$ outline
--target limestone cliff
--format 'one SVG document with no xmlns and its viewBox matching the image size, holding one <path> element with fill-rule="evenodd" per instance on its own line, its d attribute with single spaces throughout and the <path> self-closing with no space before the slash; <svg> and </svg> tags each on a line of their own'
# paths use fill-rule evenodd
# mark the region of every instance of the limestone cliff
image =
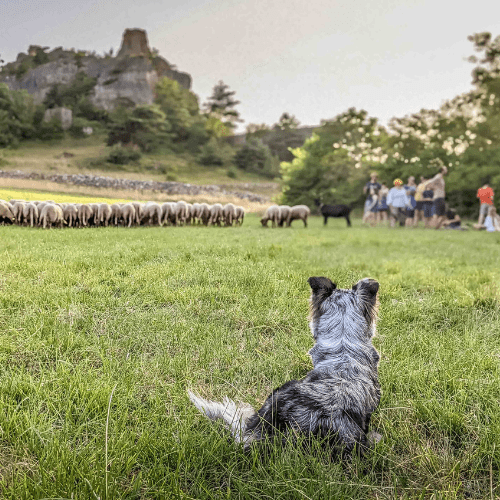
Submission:
<svg viewBox="0 0 500 500">
<path fill-rule="evenodd" d="M 27 54 L 19 54 L 16 61 L 3 66 L 0 73 L 0 82 L 4 82 L 13 90 L 25 89 L 33 96 L 36 103 L 41 103 L 54 84 L 69 84 L 80 70 L 89 76 L 97 79 L 92 100 L 97 107 L 109 110 L 120 104 L 152 104 L 154 97 L 154 87 L 158 79 L 165 76 L 179 82 L 182 87 L 190 90 L 192 78 L 189 74 L 177 71 L 167 60 L 150 52 L 146 31 L 137 29 L 124 31 L 120 50 L 115 58 L 110 55 L 101 57 L 86 52 L 57 48 L 49 52 L 44 48 L 37 46 L 30 46 Z"/>
</svg>

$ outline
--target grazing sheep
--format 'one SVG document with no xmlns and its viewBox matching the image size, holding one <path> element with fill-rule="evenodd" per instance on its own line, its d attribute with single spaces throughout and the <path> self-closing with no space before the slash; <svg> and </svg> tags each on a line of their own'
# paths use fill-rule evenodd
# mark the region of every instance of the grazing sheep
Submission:
<svg viewBox="0 0 500 500">
<path fill-rule="evenodd" d="M 110 219 L 111 219 L 112 215 L 112 210 L 110 206 L 106 203 L 101 203 L 98 207 L 98 224 L 104 224 L 105 227 L 108 227 Z"/>
<path fill-rule="evenodd" d="M 88 225 L 89 221 L 90 220 L 94 217 L 93 210 L 88 204 L 81 204 L 81 205 L 78 210 L 78 214 L 79 224 L 80 227 L 84 227 Z"/>
<path fill-rule="evenodd" d="M 97 203 L 91 203 L 87 205 L 91 208 L 93 214 L 89 217 L 88 222 L 89 227 L 90 225 L 99 226 L 99 204 Z"/>
<path fill-rule="evenodd" d="M 186 224 L 190 225 L 192 220 L 192 204 L 186 202 L 186 213 L 185 224 Z"/>
<path fill-rule="evenodd" d="M 134 205 L 131 203 L 129 203 L 122 206 L 121 205 L 120 212 L 120 217 L 123 221 L 125 226 L 129 227 L 130 228 L 134 223 L 136 219 L 136 211 Z"/>
<path fill-rule="evenodd" d="M 63 212 L 60 206 L 50 203 L 49 203 L 44 206 L 40 215 L 40 222 L 43 228 L 49 227 L 49 228 L 53 225 L 58 225 L 62 229 L 64 222 Z"/>
<path fill-rule="evenodd" d="M 78 210 L 76 206 L 72 204 L 66 204 L 66 205 L 63 209 L 63 214 L 64 220 L 68 227 L 75 227 L 77 223 L 78 219 Z"/>
<path fill-rule="evenodd" d="M 236 212 L 235 219 L 235 223 L 241 226 L 242 225 L 244 220 L 245 212 L 244 208 L 241 206 L 236 206 L 235 209 L 235 214 Z"/>
<path fill-rule="evenodd" d="M 16 201 L 15 203 L 11 204 L 11 208 L 12 212 L 14 215 L 16 222 L 18 225 L 22 225 L 23 221 L 24 221 L 23 214 L 25 203 L 26 202 Z"/>
<path fill-rule="evenodd" d="M 288 224 L 291 211 L 291 207 L 287 205 L 280 205 L 280 218 L 279 227 L 283 227 Z"/>
<path fill-rule="evenodd" d="M 221 222 L 223 218 L 223 208 L 221 204 L 220 203 L 216 203 L 210 207 L 210 217 L 208 221 L 208 225 L 210 226 L 211 225 L 216 224 L 220 227 L 221 226 Z"/>
<path fill-rule="evenodd" d="M 8 203 L 0 202 L 0 223 L 6 223 L 13 224 L 15 220 L 14 213 L 13 215 L 11 207 L 12 208 Z"/>
<path fill-rule="evenodd" d="M 149 225 L 152 225 L 155 221 L 159 226 L 163 226 L 162 214 L 162 209 L 158 203 L 154 202 L 149 202 L 144 206 L 143 215 L 143 220 L 148 222 Z"/>
<path fill-rule="evenodd" d="M 180 222 L 182 226 L 186 222 L 187 216 L 187 203 L 181 200 L 182 201 L 178 201 L 175 205 L 176 215 L 176 221 L 175 225 L 179 224 Z"/>
<path fill-rule="evenodd" d="M 230 203 L 227 203 L 223 208 L 223 215 L 224 221 L 226 226 L 232 226 L 236 216 L 236 212 L 234 204 Z"/>
<path fill-rule="evenodd" d="M 287 226 L 290 227 L 293 220 L 301 219 L 304 223 L 304 227 L 307 227 L 307 220 L 310 214 L 310 208 L 305 205 L 297 205 L 292 207 L 291 206 L 290 214 L 288 219 Z"/>
<path fill-rule="evenodd" d="M 162 220 L 163 224 L 168 224 L 169 222 L 174 225 L 175 219 L 175 203 L 173 202 L 166 202 L 161 205 L 162 215 Z"/>
<path fill-rule="evenodd" d="M 267 227 L 268 221 L 271 220 L 273 228 L 277 226 L 279 223 L 281 218 L 280 211 L 280 207 L 276 205 L 272 205 L 272 206 L 267 208 L 262 218 L 261 217 L 261 222 L 262 226 Z"/>
<path fill-rule="evenodd" d="M 121 220 L 121 210 L 122 204 L 117 203 L 110 205 L 111 211 L 111 217 L 110 221 L 112 225 L 118 226 Z"/>
<path fill-rule="evenodd" d="M 34 227 L 38 222 L 38 211 L 37 206 L 33 203 L 26 203 L 25 205 L 24 203 L 23 215 L 24 221 L 30 225 L 30 227 Z"/>
<path fill-rule="evenodd" d="M 200 223 L 200 215 L 201 205 L 198 203 L 193 203 L 191 209 L 191 217 L 193 225 L 197 223 L 197 222 Z"/>
<path fill-rule="evenodd" d="M 134 205 L 135 213 L 135 224 L 139 226 L 141 223 L 143 216 L 143 205 L 139 202 L 132 202 L 133 207 Z"/>
<path fill-rule="evenodd" d="M 8 203 L 12 206 L 13 206 L 17 203 L 24 203 L 27 201 L 25 200 L 10 199 Z"/>
<path fill-rule="evenodd" d="M 210 206 L 206 203 L 202 203 L 201 205 L 200 203 L 200 208 L 198 213 L 198 217 L 201 223 L 206 226 L 208 225 L 210 218 Z"/>
</svg>

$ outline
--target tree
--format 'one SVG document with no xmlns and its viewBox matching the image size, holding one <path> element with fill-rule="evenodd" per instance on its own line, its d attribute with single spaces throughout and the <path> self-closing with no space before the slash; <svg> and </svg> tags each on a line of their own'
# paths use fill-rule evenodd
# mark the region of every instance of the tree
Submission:
<svg viewBox="0 0 500 500">
<path fill-rule="evenodd" d="M 16 146 L 21 140 L 31 137 L 33 129 L 33 120 L 35 112 L 35 108 L 32 97 L 25 91 L 11 91 L 6 84 L 0 82 L 0 147 Z"/>
<path fill-rule="evenodd" d="M 130 145 L 137 145 L 144 152 L 151 152 L 168 143 L 171 137 L 169 133 L 170 125 L 165 119 L 165 115 L 157 105 L 144 105 L 136 107 L 132 110 L 118 109 L 111 117 L 111 123 L 107 141 L 107 145 L 110 146 L 117 144 Z"/>
<path fill-rule="evenodd" d="M 234 99 L 235 91 L 230 91 L 228 86 L 221 80 L 214 86 L 212 94 L 204 105 L 203 107 L 206 113 L 218 119 L 231 131 L 235 129 L 237 123 L 244 121 L 240 119 L 239 112 L 234 108 L 241 102 Z"/>
<path fill-rule="evenodd" d="M 288 113 L 289 112 L 284 112 L 280 117 L 278 121 L 273 128 L 276 130 L 284 130 L 297 129 L 300 123 L 295 116 Z"/>
<path fill-rule="evenodd" d="M 172 136 L 175 141 L 180 141 L 187 140 L 190 135 L 190 129 L 197 123 L 202 121 L 199 112 L 198 98 L 195 94 L 181 87 L 177 81 L 164 77 L 158 81 L 155 87 L 155 102 L 166 116 L 166 120 L 170 123 Z"/>
<path fill-rule="evenodd" d="M 281 168 L 283 183 L 282 202 L 290 204 L 305 204 L 314 207 L 314 200 L 318 198 L 325 203 L 352 203 L 358 201 L 363 196 L 362 189 L 370 170 L 377 168 L 386 161 L 387 155 L 384 151 L 387 145 L 387 134 L 384 128 L 379 125 L 376 118 L 369 117 L 367 111 L 351 108 L 346 112 L 341 114 L 331 120 L 324 121 L 320 128 L 316 129 L 312 137 L 306 140 L 303 146 L 292 150 L 294 158 L 291 162 L 281 162 Z"/>
<path fill-rule="evenodd" d="M 269 148 L 256 139 L 249 139 L 237 152 L 234 158 L 234 162 L 237 167 L 248 172 L 256 173 L 270 177 L 275 177 L 279 172 L 279 163 L 277 158 L 273 158 Z"/>
<path fill-rule="evenodd" d="M 260 124 L 255 124 L 251 123 L 246 126 L 246 135 L 255 138 L 260 138 L 265 135 L 271 130 L 269 126 L 264 123 Z"/>
</svg>

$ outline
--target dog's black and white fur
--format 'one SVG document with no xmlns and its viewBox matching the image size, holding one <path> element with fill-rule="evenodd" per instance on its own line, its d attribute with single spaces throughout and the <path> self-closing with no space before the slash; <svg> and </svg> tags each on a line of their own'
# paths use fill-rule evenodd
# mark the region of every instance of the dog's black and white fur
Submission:
<svg viewBox="0 0 500 500">
<path fill-rule="evenodd" d="M 380 388 L 378 380 L 378 368 L 379 356 L 372 343 L 377 317 L 377 295 L 379 284 L 374 280 L 366 278 L 361 280 L 349 290 L 337 289 L 335 283 L 324 277 L 311 277 L 308 281 L 311 287 L 310 329 L 316 343 L 309 352 L 314 368 L 301 380 L 291 380 L 273 391 L 257 413 L 248 405 L 235 403 L 226 398 L 222 403 L 205 400 L 189 391 L 189 398 L 211 420 L 222 419 L 230 430 L 236 442 L 244 444 L 245 448 L 268 437 L 280 436 L 285 441 L 299 434 L 324 438 L 334 450 L 343 450 L 343 456 L 350 454 L 355 447 L 362 453 L 373 439 L 378 440 L 379 435 L 368 436 L 368 427 L 371 415 L 378 405 L 380 398 Z"/>
</svg>

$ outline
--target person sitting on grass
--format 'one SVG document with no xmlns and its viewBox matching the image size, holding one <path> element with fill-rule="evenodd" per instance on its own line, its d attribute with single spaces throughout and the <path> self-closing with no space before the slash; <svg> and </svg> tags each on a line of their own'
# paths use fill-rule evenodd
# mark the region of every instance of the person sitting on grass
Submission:
<svg viewBox="0 0 500 500">
<path fill-rule="evenodd" d="M 390 213 L 391 217 L 390 224 L 393 228 L 397 220 L 400 226 L 405 226 L 406 214 L 407 197 L 405 189 L 403 187 L 403 181 L 400 179 L 394 179 L 394 186 L 389 192 L 387 196 L 387 203 L 390 208 Z"/>
<path fill-rule="evenodd" d="M 468 229 L 461 226 L 461 219 L 460 217 L 454 209 L 451 209 L 447 210 L 446 215 L 447 220 L 444 221 L 442 225 L 444 229 L 464 230 Z"/>
<path fill-rule="evenodd" d="M 500 217 L 497 213 L 495 206 L 491 205 L 488 209 L 487 215 L 484 220 L 483 224 L 474 224 L 473 228 L 480 230 L 485 230 L 488 232 L 500 232 Z"/>
</svg>

